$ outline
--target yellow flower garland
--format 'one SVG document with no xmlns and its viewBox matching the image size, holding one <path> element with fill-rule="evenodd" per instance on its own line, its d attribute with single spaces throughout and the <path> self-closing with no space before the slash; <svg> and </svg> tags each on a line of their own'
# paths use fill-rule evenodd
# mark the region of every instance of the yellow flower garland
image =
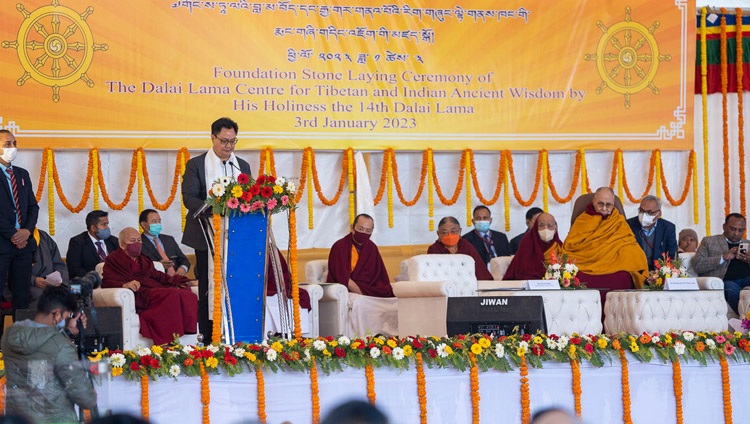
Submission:
<svg viewBox="0 0 750 424">
<path fill-rule="evenodd" d="M 394 224 L 393 207 L 393 162 L 395 162 L 395 159 L 392 154 L 389 154 L 388 165 L 386 172 L 387 205 L 387 219 L 389 228 L 393 228 Z M 353 223 L 353 218 L 349 221 Z"/>
<path fill-rule="evenodd" d="M 511 227 L 510 218 L 510 191 L 509 172 L 508 161 L 509 151 L 504 151 L 500 153 L 503 157 L 503 167 L 502 171 L 503 177 L 503 184 L 504 188 L 503 193 L 503 198 L 505 225 L 505 232 L 509 231 Z"/>
<path fill-rule="evenodd" d="M 180 183 L 181 185 L 184 179 L 184 174 L 186 163 L 190 157 L 189 152 L 187 148 L 183 148 L 179 151 L 178 155 L 181 172 L 180 179 Z M 187 209 L 184 204 L 183 199 L 182 192 L 180 189 L 180 207 L 181 223 L 181 227 L 184 231 L 185 223 L 186 223 Z"/>
<path fill-rule="evenodd" d="M 545 148 L 540 154 L 542 155 L 542 195 L 543 205 L 542 209 L 546 212 L 550 211 L 549 210 L 549 170 L 548 153 Z"/>
<path fill-rule="evenodd" d="M 148 421 L 150 417 L 149 392 L 149 387 L 148 376 L 144 374 L 140 377 L 141 391 L 141 415 L 144 420 Z"/>
<path fill-rule="evenodd" d="M 424 178 L 427 180 L 428 188 L 428 216 L 429 220 L 428 229 L 431 232 L 435 230 L 434 225 L 434 195 L 433 180 L 431 177 L 434 172 L 434 162 L 433 153 L 432 149 L 427 149 L 427 176 Z"/>
<path fill-rule="evenodd" d="M 54 236 L 56 232 L 55 225 L 55 208 L 54 193 L 53 162 L 52 149 L 48 148 L 44 148 L 43 155 L 43 165 L 46 166 L 47 192 L 48 223 L 49 234 Z"/>
<path fill-rule="evenodd" d="M 144 160 L 143 153 L 142 149 L 137 149 L 136 152 L 137 162 L 136 160 L 137 172 L 137 199 L 138 211 L 144 210 L 144 201 L 143 178 L 143 164 Z"/>
<path fill-rule="evenodd" d="M 346 151 L 346 163 L 347 167 L 348 189 L 349 213 L 349 222 L 353 222 L 356 215 L 355 194 L 355 181 L 354 166 L 353 149 L 349 147 Z M 389 222 L 391 228 L 392 226 L 392 217 Z M 391 201 L 389 209 L 392 210 L 392 201 Z"/>
<path fill-rule="evenodd" d="M 579 153 L 581 157 L 581 170 L 580 168 L 581 176 L 581 194 L 585 194 L 590 192 L 590 185 L 588 179 L 587 168 L 585 154 L 585 149 L 579 149 Z"/>
<path fill-rule="evenodd" d="M 683 424 L 683 420 L 684 416 L 683 411 L 683 388 L 681 366 L 680 361 L 677 357 L 672 361 L 673 377 L 673 384 L 675 399 L 675 404 L 676 424 Z"/>
<path fill-rule="evenodd" d="M 297 224 L 296 217 L 296 210 L 292 208 L 289 212 L 289 260 L 291 268 L 290 271 L 291 276 L 293 308 L 294 336 L 296 340 L 301 340 L 302 336 L 300 309 L 299 302 L 300 298 L 299 293 L 300 288 L 299 285 L 297 241 L 297 232 L 296 228 Z"/>
<path fill-rule="evenodd" d="M 706 26 L 707 10 L 706 6 L 701 8 L 700 29 L 700 37 L 701 53 L 700 57 L 701 71 L 701 87 L 702 109 L 703 147 L 704 185 L 703 189 L 704 193 L 704 205 L 706 217 L 705 222 L 705 234 L 711 234 L 710 194 L 709 175 L 709 149 L 708 126 L 708 115 L 707 92 L 708 88 L 707 75 L 707 66 L 708 61 L 707 54 L 707 40 L 706 36 L 707 32 Z"/>
<path fill-rule="evenodd" d="M 93 206 L 94 210 L 100 210 L 99 193 L 99 189 L 98 184 L 93 184 Z M 99 163 L 98 149 L 94 147 L 91 151 L 93 163 Z M 93 177 L 93 182 L 99 181 L 99 177 L 98 173 L 99 169 L 98 167 L 93 167 L 92 171 Z"/>
</svg>

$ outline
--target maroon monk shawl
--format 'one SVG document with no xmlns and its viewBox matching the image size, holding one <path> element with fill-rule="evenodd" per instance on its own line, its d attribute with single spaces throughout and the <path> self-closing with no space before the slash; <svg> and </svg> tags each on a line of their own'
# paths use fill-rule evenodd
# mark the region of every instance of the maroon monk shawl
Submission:
<svg viewBox="0 0 750 424">
<path fill-rule="evenodd" d="M 171 276 L 155 269 L 152 260 L 142 254 L 133 261 L 123 249 L 117 249 L 107 256 L 104 266 L 102 284 L 103 288 L 118 288 L 133 280 L 138 281 L 141 285 L 139 290 L 135 292 L 135 304 L 141 325 L 140 331 L 143 336 L 152 339 L 156 345 L 172 342 L 175 334 L 180 335 L 197 332 L 197 298 L 189 288 L 187 277 L 177 275 Z"/>
<path fill-rule="evenodd" d="M 469 255 L 474 259 L 475 265 L 475 275 L 478 280 L 493 280 L 493 277 L 487 268 L 486 264 L 471 243 L 460 237 L 458 244 L 458 249 L 456 253 Z M 438 239 L 435 243 L 428 247 L 427 254 L 452 254 Z"/>
<path fill-rule="evenodd" d="M 279 250 L 276 249 L 277 254 L 286 285 L 285 290 L 288 299 L 292 299 L 292 285 L 291 276 L 287 262 Z M 277 289 L 275 276 L 269 255 L 266 272 L 267 277 L 266 284 L 266 296 L 272 296 L 277 294 Z M 299 288 L 299 303 L 300 307 L 311 311 L 311 307 L 309 295 L 306 290 Z"/>
<path fill-rule="evenodd" d="M 553 238 L 550 242 L 546 242 L 542 241 L 539 235 L 537 222 L 536 220 L 531 229 L 527 232 L 520 242 L 518 250 L 511 262 L 502 280 L 530 280 L 543 278 L 546 270 L 544 265 L 546 261 L 545 253 L 556 244 L 559 249 L 563 244 L 556 231 Z"/>
<path fill-rule="evenodd" d="M 364 295 L 376 297 L 394 297 L 389 277 L 384 263 L 377 247 L 370 239 L 360 247 L 358 261 L 353 271 L 351 269 L 351 249 L 354 244 L 351 232 L 341 239 L 334 243 L 330 251 L 328 261 L 328 273 L 327 282 L 335 282 L 347 285 L 350 278 L 356 283 Z"/>
</svg>

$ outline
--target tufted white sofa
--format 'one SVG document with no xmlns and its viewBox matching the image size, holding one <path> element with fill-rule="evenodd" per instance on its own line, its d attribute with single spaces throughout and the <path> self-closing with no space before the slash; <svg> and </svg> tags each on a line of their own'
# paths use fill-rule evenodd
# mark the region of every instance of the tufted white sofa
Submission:
<svg viewBox="0 0 750 424">
<path fill-rule="evenodd" d="M 326 283 L 328 273 L 327 260 L 313 260 L 306 263 L 305 268 L 305 284 L 300 284 L 300 287 L 315 286 L 322 288 L 322 296 L 319 303 L 319 335 L 326 336 L 333 336 L 343 334 L 347 332 L 349 305 L 348 307 L 349 293 L 347 288 L 341 284 L 335 283 Z"/>
<path fill-rule="evenodd" d="M 712 278 L 708 279 L 704 278 L 699 278 L 699 285 L 702 290 L 724 290 L 723 280 L 716 278 Z M 687 268 L 687 272 L 690 277 L 698 277 L 698 275 L 695 271 L 692 265 L 692 260 L 695 255 L 695 252 L 683 252 L 678 254 L 682 260 L 683 265 Z M 740 311 L 744 313 L 750 304 L 750 297 L 743 305 L 742 296 L 742 292 L 739 307 Z M 738 318 L 738 315 L 733 311 L 731 307 L 727 307 L 727 319 Z M 745 296 L 750 296 L 750 293 L 746 293 Z"/>
<path fill-rule="evenodd" d="M 443 336 L 447 335 L 446 322 L 448 297 L 475 296 L 477 288 L 474 261 L 470 256 L 461 254 L 425 254 L 412 257 L 408 261 L 408 280 L 394 283 L 393 288 L 394 293 L 398 299 L 399 332 L 401 336 L 413 335 L 432 336 Z"/>
</svg>

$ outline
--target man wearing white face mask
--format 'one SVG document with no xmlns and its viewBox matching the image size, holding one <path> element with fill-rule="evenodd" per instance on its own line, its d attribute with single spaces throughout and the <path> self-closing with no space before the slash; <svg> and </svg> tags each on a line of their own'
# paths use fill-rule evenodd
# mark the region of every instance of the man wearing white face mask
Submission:
<svg viewBox="0 0 750 424">
<path fill-rule="evenodd" d="M 474 208 L 472 221 L 475 229 L 463 235 L 462 238 L 469 242 L 479 254 L 487 265 L 492 258 L 502 256 L 510 256 L 513 254 L 507 236 L 503 233 L 489 229 L 492 221 L 491 214 L 488 206 L 480 205 Z"/>
<path fill-rule="evenodd" d="M 647 195 L 641 201 L 638 211 L 638 216 L 628 219 L 627 221 L 636 238 L 637 242 L 643 250 L 647 258 L 649 270 L 653 270 L 656 267 L 654 261 L 660 259 L 665 254 L 671 258 L 675 258 L 677 254 L 677 245 L 675 225 L 667 220 L 661 218 L 661 199 L 652 195 Z"/>
<path fill-rule="evenodd" d="M 10 131 L 3 129 L 0 132 L 0 145 L 2 149 L 0 156 L 0 172 L 2 176 L 0 180 L 0 292 L 1 294 L 7 281 L 12 289 L 12 298 L 13 310 L 28 308 L 30 299 L 30 285 L 33 256 L 37 246 L 36 241 L 31 236 L 36 225 L 39 210 L 28 171 L 11 163 L 16 159 L 17 147 L 17 142 L 14 135 Z"/>
</svg>

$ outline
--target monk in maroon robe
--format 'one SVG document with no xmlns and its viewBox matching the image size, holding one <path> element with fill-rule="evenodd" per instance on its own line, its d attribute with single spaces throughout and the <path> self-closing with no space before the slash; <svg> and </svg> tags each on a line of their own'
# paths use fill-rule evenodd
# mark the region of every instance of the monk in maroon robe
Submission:
<svg viewBox="0 0 750 424">
<path fill-rule="evenodd" d="M 178 275 L 171 276 L 155 269 L 152 260 L 141 254 L 141 237 L 138 231 L 129 227 L 122 230 L 119 235 L 120 248 L 109 254 L 104 264 L 102 283 L 103 288 L 115 288 L 120 287 L 132 290 L 135 295 L 135 304 L 140 322 L 140 333 L 145 337 L 153 340 L 155 346 L 172 342 L 175 335 L 193 334 L 197 332 L 197 297 L 190 289 L 191 281 L 186 277 Z"/>
<path fill-rule="evenodd" d="M 291 278 L 291 274 L 287 263 L 280 251 L 276 249 L 281 268 L 286 286 L 285 289 L 287 299 L 292 299 L 292 293 L 291 289 L 292 285 Z M 269 297 L 278 294 L 275 276 L 269 255 L 269 259 L 267 263 L 266 275 L 268 276 L 266 280 L 266 296 Z M 310 297 L 306 290 L 299 288 L 299 303 L 300 307 L 311 311 Z"/>
<path fill-rule="evenodd" d="M 327 282 L 334 282 L 344 284 L 352 292 L 375 297 L 394 297 L 390 280 L 382 258 L 377 247 L 370 239 L 374 226 L 374 221 L 369 215 L 361 214 L 356 217 L 351 227 L 351 233 L 334 243 L 330 251 L 328 261 L 328 275 Z"/>
<path fill-rule="evenodd" d="M 453 217 L 449 216 L 440 220 L 438 227 L 438 240 L 430 246 L 427 251 L 428 254 L 465 254 L 470 256 L 474 259 L 475 265 L 475 273 L 477 280 L 494 280 L 488 269 L 486 264 L 482 258 L 471 243 L 461 237 L 461 228 L 458 220 Z"/>
<path fill-rule="evenodd" d="M 561 254 L 563 242 L 559 238 L 556 221 L 550 213 L 540 213 L 529 231 L 525 234 L 520 243 L 519 247 L 502 279 L 505 280 L 534 280 L 543 278 L 546 271 L 545 264 L 550 262 L 552 254 Z"/>
</svg>

